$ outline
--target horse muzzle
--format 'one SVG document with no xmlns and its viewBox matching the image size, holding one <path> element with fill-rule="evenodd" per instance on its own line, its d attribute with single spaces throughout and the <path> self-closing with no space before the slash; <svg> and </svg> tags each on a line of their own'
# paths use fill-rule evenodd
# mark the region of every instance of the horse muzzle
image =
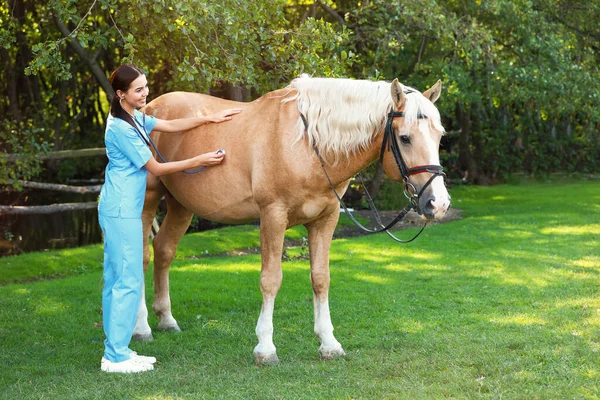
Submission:
<svg viewBox="0 0 600 400">
<path fill-rule="evenodd" d="M 409 200 L 414 210 L 426 221 L 433 221 L 441 219 L 450 207 L 450 197 L 445 185 L 445 174 L 441 171 L 433 171 L 432 174 L 420 190 L 417 190 L 414 184 L 409 181 L 405 181 L 404 194 Z"/>
<path fill-rule="evenodd" d="M 445 197 L 443 194 L 436 196 L 435 195 L 423 196 L 419 199 L 419 206 L 417 211 L 422 217 L 424 219 L 428 221 L 433 221 L 440 220 L 446 213 L 450 206 L 450 198 L 447 192 Z"/>
</svg>

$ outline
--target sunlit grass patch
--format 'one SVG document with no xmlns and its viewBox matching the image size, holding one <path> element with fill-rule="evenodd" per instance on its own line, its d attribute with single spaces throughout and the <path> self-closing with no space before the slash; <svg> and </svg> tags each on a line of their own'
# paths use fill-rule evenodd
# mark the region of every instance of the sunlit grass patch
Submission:
<svg viewBox="0 0 600 400">
<path fill-rule="evenodd" d="M 589 225 L 566 226 L 564 225 L 559 226 L 544 228 L 539 231 L 543 234 L 564 235 L 590 235 L 588 234 L 596 235 L 600 235 L 600 224 L 593 224 Z"/>
<path fill-rule="evenodd" d="M 49 297 L 45 297 L 35 302 L 32 306 L 37 314 L 44 315 L 50 315 L 62 313 L 69 310 L 70 308 L 66 303 Z"/>
<path fill-rule="evenodd" d="M 526 326 L 539 326 L 544 325 L 548 322 L 539 317 L 532 315 L 520 314 L 516 315 L 501 317 L 497 317 L 490 319 L 490 322 L 501 324 L 514 324 Z"/>
<path fill-rule="evenodd" d="M 211 263 L 211 259 L 209 258 L 201 263 L 196 262 L 176 263 L 173 265 L 173 269 L 182 272 L 206 272 L 213 271 L 237 273 L 242 272 L 255 271 L 260 270 L 260 261 L 255 259 L 254 262 L 248 262 L 251 260 L 239 260 L 242 262 L 236 262 L 236 259 L 232 259 L 230 262 L 226 263 L 221 262 L 217 263 Z"/>
<path fill-rule="evenodd" d="M 390 280 L 382 277 L 380 276 L 364 273 L 357 273 L 352 276 L 357 280 L 371 283 L 380 284 L 384 284 L 390 282 Z"/>
<path fill-rule="evenodd" d="M 585 268 L 596 269 L 600 266 L 600 256 L 588 256 L 580 259 L 572 260 L 568 263 L 573 266 Z"/>
</svg>

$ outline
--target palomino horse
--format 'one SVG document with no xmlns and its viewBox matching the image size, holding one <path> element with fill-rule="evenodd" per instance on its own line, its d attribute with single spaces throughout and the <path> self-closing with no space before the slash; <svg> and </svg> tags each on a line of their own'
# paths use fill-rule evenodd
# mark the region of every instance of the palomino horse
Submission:
<svg viewBox="0 0 600 400">
<path fill-rule="evenodd" d="M 143 215 L 144 235 L 148 237 L 158 203 L 165 193 L 168 209 L 165 220 L 153 242 L 155 299 L 152 306 L 159 319 L 157 330 L 180 330 L 171 313 L 168 271 L 179 241 L 186 230 L 194 213 L 205 219 L 230 224 L 240 224 L 260 220 L 261 254 L 262 262 L 260 285 L 263 301 L 256 328 L 258 341 L 253 353 L 258 364 L 278 363 L 273 339 L 273 315 L 275 299 L 282 282 L 282 254 L 285 229 L 301 224 L 307 228 L 310 254 L 310 273 L 314 295 L 314 330 L 320 341 L 319 353 L 326 359 L 344 355 L 344 350 L 333 334 L 328 299 L 330 281 L 329 254 L 333 233 L 339 218 L 339 204 L 329 184 L 316 152 L 323 158 L 324 166 L 335 189 L 341 194 L 345 192 L 352 177 L 375 161 L 380 154 L 386 120 L 390 111 L 403 112 L 391 114 L 391 129 L 397 140 L 406 167 L 419 169 L 409 180 L 417 191 L 425 187 L 417 200 L 423 219 L 439 220 L 449 207 L 450 199 L 442 178 L 429 170 L 417 166 L 439 167 L 439 144 L 443 131 L 438 110 L 433 104 L 440 96 L 441 81 L 422 94 L 398 83 L 316 78 L 301 76 L 282 89 L 271 92 L 250 103 L 239 103 L 199 94 L 174 92 L 159 97 L 146 106 L 146 112 L 164 120 L 210 114 L 226 108 L 241 107 L 243 111 L 228 122 L 207 125 L 178 134 L 152 133 L 153 139 L 166 160 L 179 160 L 217 149 L 225 149 L 226 156 L 222 164 L 193 175 L 181 173 L 157 178 L 149 175 Z M 146 302 L 142 300 L 134 333 L 136 339 L 151 339 Z M 401 181 L 402 176 L 391 152 L 382 152 L 383 169 L 392 180 Z M 146 240 L 145 270 L 149 259 L 149 249 Z"/>
</svg>

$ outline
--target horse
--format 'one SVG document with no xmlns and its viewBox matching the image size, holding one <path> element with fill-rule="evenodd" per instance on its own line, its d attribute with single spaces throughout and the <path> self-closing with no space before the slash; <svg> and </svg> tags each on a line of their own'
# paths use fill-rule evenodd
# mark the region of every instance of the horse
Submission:
<svg viewBox="0 0 600 400">
<path fill-rule="evenodd" d="M 226 122 L 206 125 L 179 133 L 152 132 L 151 136 L 159 153 L 168 161 L 179 160 L 222 148 L 226 153 L 224 161 L 197 174 L 180 173 L 159 177 L 148 174 L 143 215 L 144 238 L 148 239 L 158 204 L 164 196 L 167 204 L 166 217 L 153 241 L 155 295 L 152 307 L 158 318 L 157 330 L 181 330 L 172 314 L 169 290 L 169 267 L 181 238 L 187 229 L 194 213 L 205 219 L 227 224 L 243 224 L 260 220 L 261 261 L 260 285 L 262 304 L 255 331 L 259 342 L 253 350 L 255 362 L 260 365 L 279 363 L 273 340 L 273 314 L 276 296 L 282 283 L 282 254 L 285 229 L 302 224 L 307 228 L 314 309 L 314 331 L 320 342 L 319 353 L 324 360 L 346 355 L 333 333 L 328 297 L 330 283 L 329 254 L 333 233 L 340 215 L 340 206 L 332 187 L 342 196 L 355 175 L 380 158 L 387 177 L 411 187 L 418 210 L 424 220 L 440 220 L 450 206 L 450 198 L 439 170 L 439 144 L 444 131 L 435 102 L 440 96 L 442 84 L 439 80 L 423 93 L 399 83 L 395 78 L 393 82 L 309 77 L 301 74 L 285 87 L 268 93 L 250 103 L 240 103 L 197 93 L 173 92 L 159 96 L 145 107 L 145 113 L 161 119 L 173 119 L 211 114 L 226 108 L 243 108 L 242 112 Z M 144 291 L 134 332 L 134 339 L 152 339 Z M 392 139 L 398 143 L 403 164 L 415 174 L 406 176 L 392 152 L 385 151 L 384 132 L 386 124 L 392 132 Z M 144 271 L 147 270 L 150 254 L 148 240 L 144 240 Z"/>
</svg>

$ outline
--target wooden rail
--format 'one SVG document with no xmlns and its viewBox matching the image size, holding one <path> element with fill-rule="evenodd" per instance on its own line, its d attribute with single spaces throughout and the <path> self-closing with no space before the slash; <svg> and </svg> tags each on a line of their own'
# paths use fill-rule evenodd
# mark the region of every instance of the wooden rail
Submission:
<svg viewBox="0 0 600 400">
<path fill-rule="evenodd" d="M 89 148 L 88 149 L 66 150 L 58 151 L 54 151 L 46 153 L 40 153 L 35 157 L 40 160 L 55 160 L 71 158 L 75 158 L 93 156 L 100 156 L 106 154 L 106 148 Z M 0 157 L 5 157 L 7 161 L 14 162 L 19 159 L 25 156 L 22 154 L 17 153 L 15 154 L 10 154 L 0 155 Z"/>
<path fill-rule="evenodd" d="M 85 202 L 83 203 L 65 203 L 40 206 L 8 206 L 0 205 L 0 216 L 9 215 L 34 215 L 49 214 L 57 212 L 86 210 L 99 207 L 97 202 Z"/>
<path fill-rule="evenodd" d="M 47 190 L 62 192 L 75 193 L 99 193 L 101 189 L 102 185 L 84 186 L 74 186 L 59 184 L 37 182 L 25 181 L 21 180 L 15 181 L 10 180 L 6 183 L 13 186 L 17 184 L 24 188 Z"/>
<path fill-rule="evenodd" d="M 90 209 L 97 208 L 98 202 L 85 202 L 83 203 L 66 203 L 41 206 L 12 206 L 0 205 L 0 216 L 7 215 L 34 215 L 49 214 L 57 212 L 86 210 Z M 65 192 L 78 193 L 99 193 L 103 185 L 83 186 L 74 186 L 59 184 L 36 182 L 18 180 L 16 183 L 21 186 L 27 188 Z M 106 155 L 106 148 L 87 148 L 89 149 L 65 150 L 38 154 L 37 158 L 41 160 L 58 160 L 63 159 Z M 13 162 L 25 156 L 21 154 L 0 154 L 0 157 L 4 157 L 7 161 Z M 154 218 L 151 231 L 151 237 L 154 237 L 160 228 L 157 220 Z M 16 182 L 10 180 L 7 184 L 13 186 Z"/>
</svg>

